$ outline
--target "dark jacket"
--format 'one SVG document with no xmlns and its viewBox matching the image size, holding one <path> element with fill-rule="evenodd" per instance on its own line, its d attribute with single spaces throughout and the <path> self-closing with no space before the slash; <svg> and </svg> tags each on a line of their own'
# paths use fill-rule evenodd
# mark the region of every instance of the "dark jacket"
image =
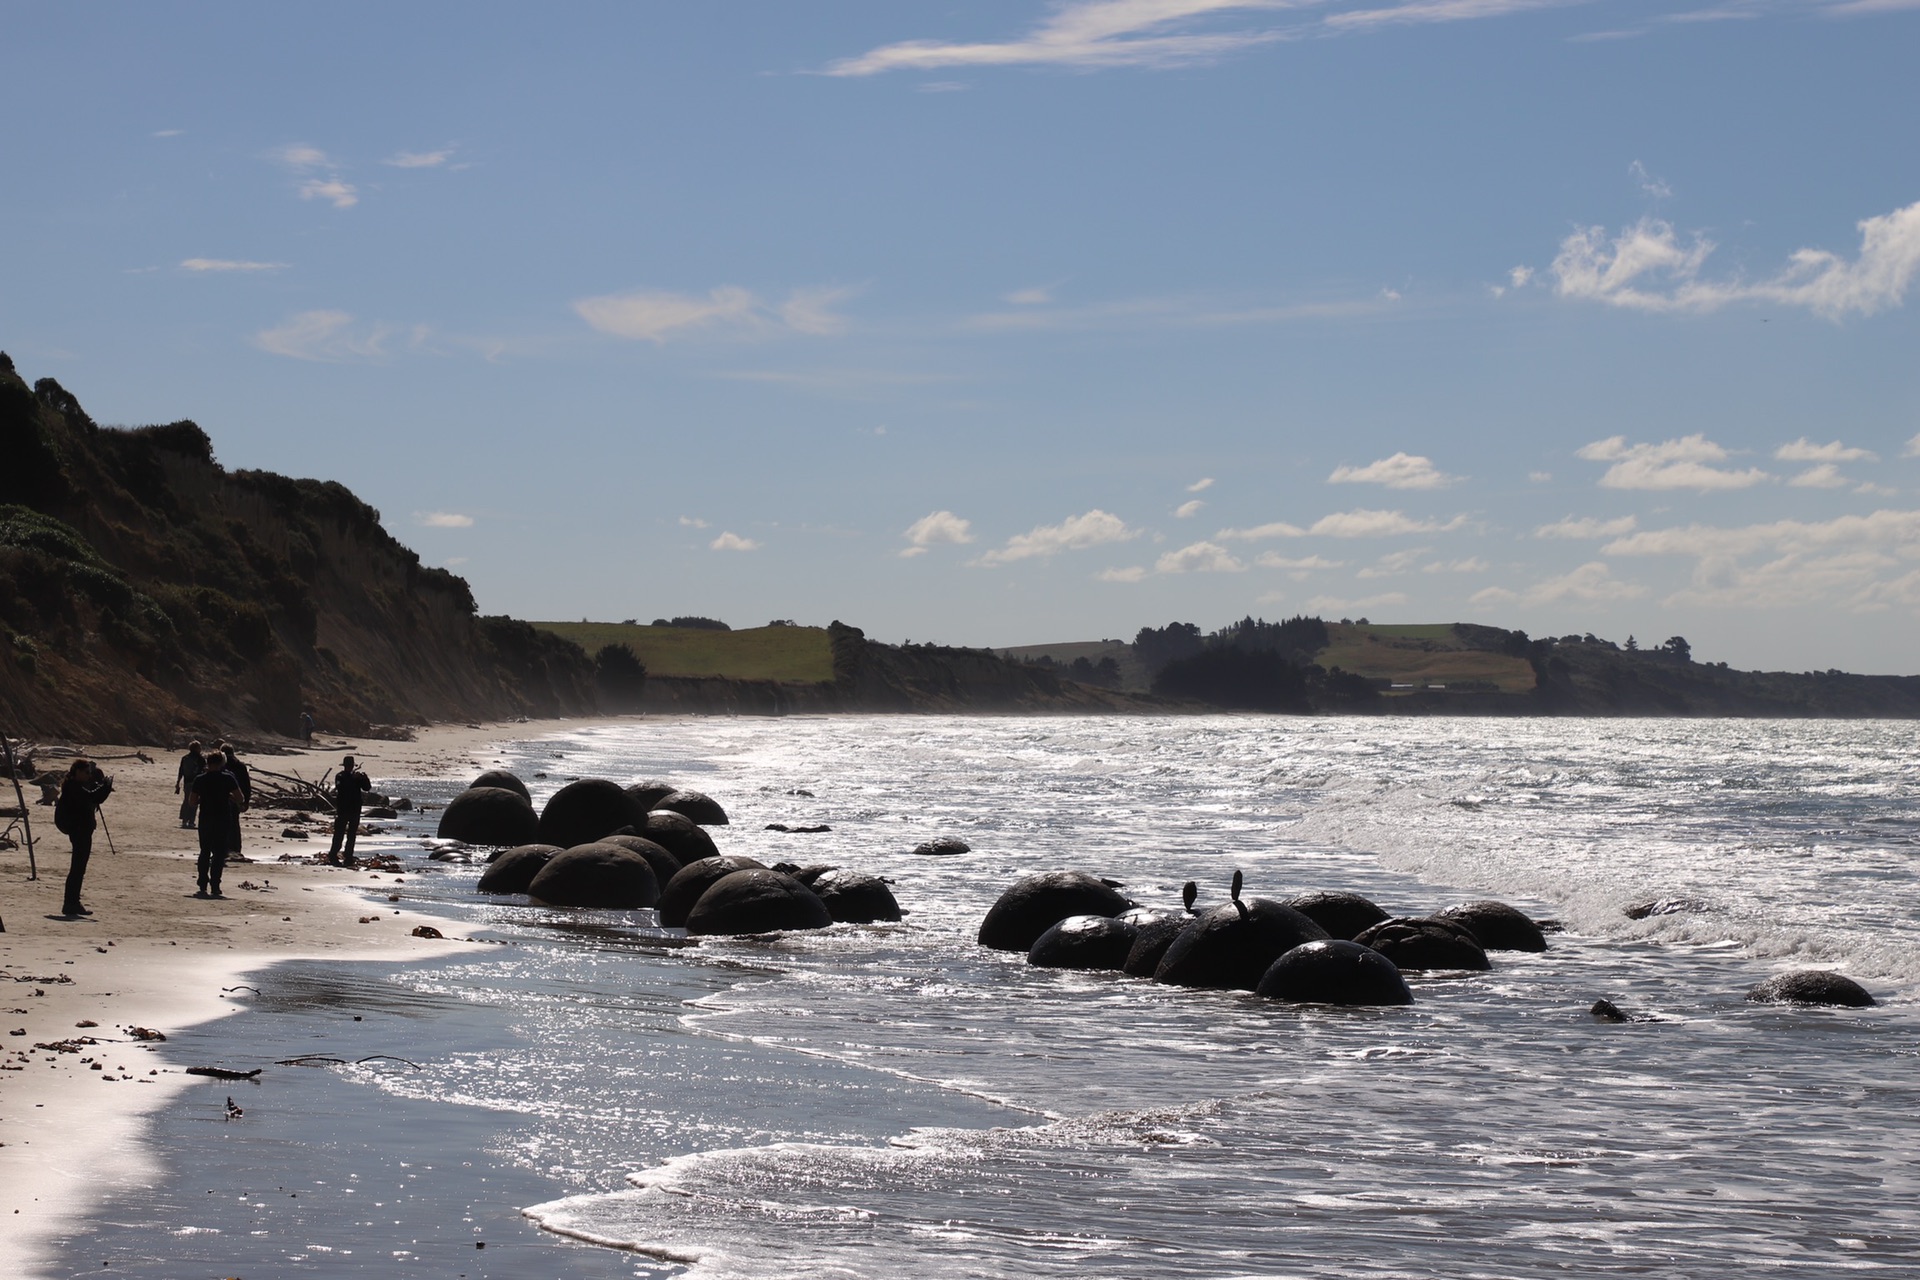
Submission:
<svg viewBox="0 0 1920 1280">
<path fill-rule="evenodd" d="M 340 812 L 356 812 L 360 809 L 364 797 L 371 789 L 371 780 L 365 772 L 356 768 L 343 770 L 336 776 L 337 802 L 336 809 Z"/>
<path fill-rule="evenodd" d="M 103 776 L 86 782 L 76 782 L 71 777 L 63 785 L 55 806 L 55 827 L 65 834 L 91 833 L 97 826 L 96 813 L 99 805 L 112 793 L 113 785 L 112 780 Z"/>
</svg>

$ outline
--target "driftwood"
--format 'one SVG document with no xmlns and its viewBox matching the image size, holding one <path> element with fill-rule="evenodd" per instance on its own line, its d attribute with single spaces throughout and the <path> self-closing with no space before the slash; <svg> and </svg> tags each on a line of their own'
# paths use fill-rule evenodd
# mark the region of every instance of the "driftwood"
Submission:
<svg viewBox="0 0 1920 1280">
<path fill-rule="evenodd" d="M 23 825 L 30 870 L 29 880 L 37 880 L 37 861 L 28 804 L 20 784 L 19 771 L 11 740 L 4 735 L 0 735 L 0 744 L 18 803 L 20 814 L 18 821 Z M 0 931 L 5 927 L 0 923 Z"/>
<path fill-rule="evenodd" d="M 188 1074 L 226 1080 L 248 1080 L 256 1078 L 262 1073 L 262 1068 L 244 1072 L 211 1066 L 192 1066 L 185 1069 L 185 1074 Z"/>
<path fill-rule="evenodd" d="M 309 1054 L 276 1062 L 276 1065 L 289 1066 L 338 1065 L 349 1065 L 349 1060 L 337 1056 L 322 1054 Z M 416 1070 L 424 1070 L 419 1064 L 395 1055 L 375 1054 L 352 1060 L 352 1064 L 356 1065 L 378 1060 L 392 1061 L 402 1063 Z"/>
</svg>

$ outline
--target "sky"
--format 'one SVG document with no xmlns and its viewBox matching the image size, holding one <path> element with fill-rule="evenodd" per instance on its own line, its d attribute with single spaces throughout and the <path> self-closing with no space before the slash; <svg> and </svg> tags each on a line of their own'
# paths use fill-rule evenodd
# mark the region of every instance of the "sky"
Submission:
<svg viewBox="0 0 1920 1280">
<path fill-rule="evenodd" d="M 1283 0 L 1043 0 L 506 4 L 0 4 L 0 344 L 28 379 L 56 377 L 104 424 L 198 421 L 223 464 L 341 481 L 376 507 L 402 542 L 468 579 L 482 610 L 539 619 L 715 616 L 737 626 L 843 619 L 880 639 L 995 646 L 1116 637 L 1179 619 L 1211 629 L 1248 614 L 1489 625 L 1653 643 L 1685 635 L 1698 659 L 1749 667 L 1920 673 L 1920 97 L 1920 0 Z"/>
</svg>

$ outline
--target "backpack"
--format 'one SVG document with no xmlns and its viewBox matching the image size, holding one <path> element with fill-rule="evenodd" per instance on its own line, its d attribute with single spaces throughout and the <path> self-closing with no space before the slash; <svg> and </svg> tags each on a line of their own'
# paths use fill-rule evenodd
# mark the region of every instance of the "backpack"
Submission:
<svg viewBox="0 0 1920 1280">
<path fill-rule="evenodd" d="M 73 835 L 78 824 L 75 817 L 73 806 L 75 802 L 63 791 L 56 801 L 54 809 L 54 825 L 61 834 Z"/>
</svg>

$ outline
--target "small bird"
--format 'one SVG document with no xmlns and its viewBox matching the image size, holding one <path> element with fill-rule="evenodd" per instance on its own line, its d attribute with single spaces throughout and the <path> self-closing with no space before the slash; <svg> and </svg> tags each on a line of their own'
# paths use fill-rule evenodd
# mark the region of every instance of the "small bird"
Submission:
<svg viewBox="0 0 1920 1280">
<path fill-rule="evenodd" d="M 1233 875 L 1230 891 L 1230 897 L 1242 920 L 1248 919 L 1249 911 L 1247 907 L 1241 900 L 1241 894 L 1243 886 L 1243 876 L 1240 870 L 1236 869 Z"/>
<path fill-rule="evenodd" d="M 244 1116 L 244 1110 L 234 1102 L 233 1098 L 229 1095 L 226 1099 L 225 1110 L 225 1118 L 230 1121 Z"/>
<path fill-rule="evenodd" d="M 1197 884 L 1190 880 L 1183 885 L 1183 899 L 1185 910 L 1192 915 L 1195 901 L 1197 897 Z"/>
</svg>

